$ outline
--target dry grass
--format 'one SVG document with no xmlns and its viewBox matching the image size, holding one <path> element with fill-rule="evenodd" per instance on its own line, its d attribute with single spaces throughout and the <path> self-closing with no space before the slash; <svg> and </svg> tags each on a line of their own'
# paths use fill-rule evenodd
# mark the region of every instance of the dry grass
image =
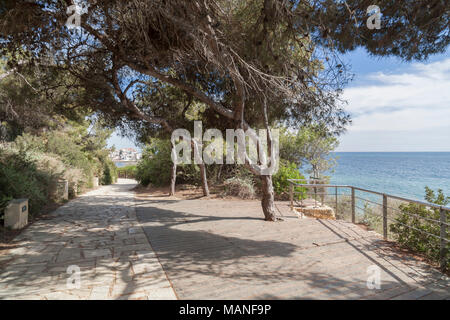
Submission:
<svg viewBox="0 0 450 320">
<path fill-rule="evenodd" d="M 223 188 L 221 185 L 209 186 L 210 190 L 210 197 L 204 197 L 202 187 L 198 186 L 188 185 L 176 185 L 176 191 L 175 196 L 170 197 L 172 198 L 182 200 L 205 199 L 220 199 L 232 201 L 238 201 L 243 199 L 235 196 L 223 195 Z M 157 197 L 169 197 L 170 186 L 157 187 L 149 185 L 150 186 L 144 187 L 139 185 L 134 188 L 137 197 L 144 197 L 148 196 Z"/>
</svg>

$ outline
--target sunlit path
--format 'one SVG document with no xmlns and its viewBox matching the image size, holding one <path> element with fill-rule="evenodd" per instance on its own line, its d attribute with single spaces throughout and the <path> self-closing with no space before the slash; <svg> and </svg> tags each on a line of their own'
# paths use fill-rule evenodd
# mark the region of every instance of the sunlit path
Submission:
<svg viewBox="0 0 450 320">
<path fill-rule="evenodd" d="M 175 290 L 179 299 L 418 299 L 445 299 L 450 297 L 448 277 L 424 263 L 391 247 L 375 233 L 367 231 L 352 223 L 332 220 L 300 219 L 290 213 L 286 204 L 278 203 L 277 207 L 283 215 L 283 222 L 264 222 L 259 201 L 191 200 L 178 200 L 172 197 L 143 196 L 136 199 L 136 214 Z M 367 281 L 377 268 L 380 272 L 380 289 L 368 289 Z"/>
<path fill-rule="evenodd" d="M 130 190 L 135 186 L 135 180 L 119 179 L 118 184 L 101 187 L 85 194 L 61 207 L 52 214 L 50 219 L 40 220 L 33 224 L 13 241 L 15 248 L 0 256 L 0 299 L 176 299 L 174 293 L 136 218 L 134 204 L 134 192 Z M 77 274 L 68 275 L 68 266 L 73 266 L 69 270 L 80 270 L 78 284 Z M 75 282 L 66 285 L 70 275 Z"/>
</svg>

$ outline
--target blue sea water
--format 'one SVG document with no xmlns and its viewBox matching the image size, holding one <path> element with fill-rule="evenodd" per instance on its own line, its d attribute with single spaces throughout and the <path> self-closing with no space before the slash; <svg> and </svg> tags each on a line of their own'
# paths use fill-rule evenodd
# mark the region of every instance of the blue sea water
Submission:
<svg viewBox="0 0 450 320">
<path fill-rule="evenodd" d="M 328 172 L 327 175 L 331 176 L 331 184 L 351 185 L 372 190 L 419 200 L 423 200 L 425 192 L 425 185 L 433 189 L 442 189 L 447 196 L 450 196 L 450 152 L 337 152 L 333 154 L 338 157 L 336 166 L 333 172 Z"/>
<path fill-rule="evenodd" d="M 123 167 L 127 166 L 127 164 L 122 162 L 115 162 L 116 167 L 120 168 Z"/>
</svg>

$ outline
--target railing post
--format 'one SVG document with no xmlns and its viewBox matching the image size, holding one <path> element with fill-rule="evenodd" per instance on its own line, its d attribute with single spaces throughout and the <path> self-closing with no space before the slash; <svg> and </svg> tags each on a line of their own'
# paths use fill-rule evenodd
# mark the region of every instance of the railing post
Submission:
<svg viewBox="0 0 450 320">
<path fill-rule="evenodd" d="M 290 182 L 290 207 L 292 212 L 294 210 L 293 207 L 294 190 L 294 186 L 292 182 Z"/>
<path fill-rule="evenodd" d="M 387 195 L 385 194 L 383 194 L 383 234 L 384 240 L 387 240 L 388 236 L 388 228 L 387 213 L 388 215 L 387 206 Z"/>
<path fill-rule="evenodd" d="M 355 190 L 353 186 L 351 188 L 351 194 L 352 210 L 352 223 L 355 223 L 356 220 L 355 215 Z"/>
<path fill-rule="evenodd" d="M 336 207 L 336 211 L 335 213 L 337 217 L 338 214 L 338 189 L 339 188 L 335 187 L 335 201 Z"/>
<path fill-rule="evenodd" d="M 447 262 L 446 255 L 447 257 L 446 246 L 446 239 L 447 235 L 446 228 L 447 230 L 446 219 L 446 212 L 441 206 L 440 211 L 440 266 L 442 271 L 445 271 L 447 267 Z"/>
</svg>

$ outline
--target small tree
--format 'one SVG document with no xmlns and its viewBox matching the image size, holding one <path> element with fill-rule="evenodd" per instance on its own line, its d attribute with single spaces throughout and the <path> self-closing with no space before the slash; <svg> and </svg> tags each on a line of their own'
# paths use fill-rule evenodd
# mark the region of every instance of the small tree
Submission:
<svg viewBox="0 0 450 320">
<path fill-rule="evenodd" d="M 297 133 L 293 133 L 286 130 L 281 130 L 280 139 L 280 158 L 281 158 L 294 163 L 300 167 L 308 163 L 311 167 L 308 171 L 312 174 L 313 178 L 319 179 L 322 173 L 329 170 L 335 166 L 336 162 L 336 158 L 331 154 L 337 147 L 339 143 L 338 139 L 329 132 L 327 131 L 325 127 L 318 125 L 309 125 L 300 129 Z"/>
<path fill-rule="evenodd" d="M 407 205 L 403 204 L 399 206 L 401 213 L 395 218 L 395 222 L 390 227 L 390 231 L 393 232 L 395 239 L 402 245 L 417 252 L 422 253 L 429 258 L 435 261 L 439 261 L 440 249 L 440 224 L 426 219 L 440 220 L 440 210 L 435 208 L 428 208 L 425 206 L 413 203 Z M 445 206 L 450 203 L 450 197 L 446 197 L 440 188 L 435 192 L 428 187 L 425 187 L 425 200 L 438 205 Z M 450 245 L 447 241 L 447 251 L 449 253 Z M 450 259 L 450 254 L 447 258 L 447 266 Z"/>
<path fill-rule="evenodd" d="M 339 143 L 338 139 L 327 132 L 327 131 L 320 127 L 314 126 L 309 126 L 300 131 L 297 137 L 299 146 L 303 157 L 310 165 L 309 173 L 311 173 L 313 178 L 317 179 L 321 178 L 322 173 L 334 167 L 336 163 L 336 158 L 330 154 L 335 150 Z"/>
<path fill-rule="evenodd" d="M 300 173 L 299 169 L 296 164 L 281 159 L 279 171 L 275 175 L 274 173 L 273 179 L 274 191 L 278 198 L 284 200 L 288 199 L 290 186 L 289 179 L 304 179 L 304 176 Z M 304 198 L 306 194 L 306 188 L 300 187 L 295 187 L 294 191 L 298 193 L 295 197 L 296 199 L 300 200 Z"/>
</svg>

